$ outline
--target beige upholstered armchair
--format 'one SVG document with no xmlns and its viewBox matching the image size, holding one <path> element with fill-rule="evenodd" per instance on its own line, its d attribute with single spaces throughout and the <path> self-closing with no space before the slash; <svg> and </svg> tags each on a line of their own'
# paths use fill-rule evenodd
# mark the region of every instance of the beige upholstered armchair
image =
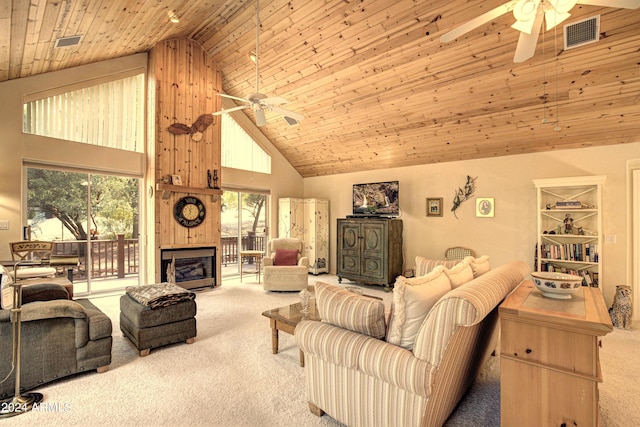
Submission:
<svg viewBox="0 0 640 427">
<path fill-rule="evenodd" d="M 269 241 L 267 247 L 267 255 L 263 258 L 264 290 L 292 291 L 301 290 L 306 288 L 308 284 L 308 258 L 303 255 L 304 244 L 302 240 L 291 238 L 277 238 Z"/>
<path fill-rule="evenodd" d="M 316 308 L 323 321 L 302 320 L 295 328 L 295 340 L 305 357 L 306 391 L 310 410 L 320 417 L 324 412 L 341 423 L 353 427 L 439 427 L 443 425 L 475 378 L 479 369 L 496 347 L 498 331 L 498 306 L 505 297 L 529 275 L 529 266 L 524 262 L 514 261 L 487 272 L 464 283 L 459 282 L 464 271 L 445 271 L 443 266 L 438 267 L 428 276 L 400 280 L 394 289 L 394 311 L 403 314 L 394 317 L 393 324 L 403 329 L 397 339 L 394 335 L 394 326 L 389 326 L 385 336 L 384 304 L 371 298 L 349 295 L 348 291 L 332 289 L 332 285 L 316 283 Z M 428 305 L 443 292 L 447 292 L 420 315 L 413 309 L 422 304 Z M 455 282 L 457 287 L 447 290 Z M 404 339 L 411 338 L 410 346 Z"/>
</svg>

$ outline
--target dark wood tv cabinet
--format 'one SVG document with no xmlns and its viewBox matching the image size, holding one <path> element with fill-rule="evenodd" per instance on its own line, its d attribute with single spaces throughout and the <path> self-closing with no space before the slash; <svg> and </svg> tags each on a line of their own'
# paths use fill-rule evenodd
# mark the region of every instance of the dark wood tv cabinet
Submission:
<svg viewBox="0 0 640 427">
<path fill-rule="evenodd" d="M 340 284 L 343 278 L 362 283 L 382 285 L 388 288 L 392 286 L 397 276 L 401 275 L 403 270 L 402 234 L 403 228 L 402 220 L 390 218 L 372 218 L 346 218 L 337 220 L 337 274 Z"/>
</svg>

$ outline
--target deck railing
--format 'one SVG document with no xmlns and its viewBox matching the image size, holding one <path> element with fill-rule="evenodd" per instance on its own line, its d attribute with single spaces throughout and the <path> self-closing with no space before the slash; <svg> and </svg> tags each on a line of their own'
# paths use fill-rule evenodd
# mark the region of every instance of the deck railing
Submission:
<svg viewBox="0 0 640 427">
<path fill-rule="evenodd" d="M 54 242 L 53 255 L 71 255 L 78 256 L 80 263 L 76 276 L 79 279 L 86 278 L 87 264 L 87 259 L 90 259 L 92 278 L 116 277 L 123 278 L 127 275 L 138 274 L 139 270 L 139 255 L 138 239 L 125 239 L 123 235 L 118 235 L 116 240 L 103 240 L 101 239 L 91 240 L 91 256 L 87 257 L 86 251 L 87 245 L 87 240 L 61 241 Z"/>
<path fill-rule="evenodd" d="M 229 264 L 234 264 L 238 262 L 238 237 L 221 237 L 221 262 L 223 266 L 227 266 Z M 266 248 L 266 238 L 263 236 L 243 236 L 241 240 L 241 246 L 242 250 L 260 250 L 264 252 Z"/>
<path fill-rule="evenodd" d="M 138 239 L 125 239 L 123 235 L 118 235 L 116 240 L 101 239 L 91 240 L 91 257 L 86 256 L 87 240 L 59 241 L 54 242 L 53 255 L 71 255 L 79 257 L 80 264 L 74 276 L 78 279 L 86 278 L 87 261 L 89 257 L 91 265 L 92 278 L 116 277 L 120 278 L 139 273 L 139 244 Z M 237 237 L 222 237 L 220 251 L 222 264 L 225 265 L 238 263 L 238 250 Z M 260 250 L 264 252 L 266 248 L 266 238 L 262 236 L 243 236 L 241 240 L 241 250 Z"/>
</svg>

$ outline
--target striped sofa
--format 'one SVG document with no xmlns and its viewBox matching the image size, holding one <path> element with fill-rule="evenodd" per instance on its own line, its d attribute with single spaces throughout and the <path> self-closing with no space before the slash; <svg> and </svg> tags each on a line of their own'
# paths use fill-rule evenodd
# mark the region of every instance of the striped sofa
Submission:
<svg viewBox="0 0 640 427">
<path fill-rule="evenodd" d="M 324 413 L 351 427 L 399 426 L 442 426 L 474 379 L 480 367 L 495 348 L 498 316 L 497 307 L 506 296 L 521 283 L 530 271 L 526 262 L 514 261 L 490 271 L 448 292 L 435 303 L 420 327 L 412 350 L 397 346 L 376 338 L 332 325 L 326 322 L 302 321 L 295 329 L 296 342 L 305 354 L 305 366 L 307 397 L 311 411 L 320 416 Z"/>
</svg>

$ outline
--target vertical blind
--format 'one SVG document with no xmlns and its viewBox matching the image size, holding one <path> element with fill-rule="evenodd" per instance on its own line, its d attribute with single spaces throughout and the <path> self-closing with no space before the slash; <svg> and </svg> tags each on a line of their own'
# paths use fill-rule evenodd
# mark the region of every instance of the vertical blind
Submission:
<svg viewBox="0 0 640 427">
<path fill-rule="evenodd" d="M 23 131 L 26 133 L 142 153 L 144 149 L 144 74 L 138 74 L 133 76 L 33 100 L 23 104 Z"/>
<path fill-rule="evenodd" d="M 271 158 L 241 126 L 228 114 L 223 114 L 221 123 L 222 139 L 221 137 L 222 162 L 222 166 L 232 168 L 262 173 L 271 174 Z"/>
</svg>

